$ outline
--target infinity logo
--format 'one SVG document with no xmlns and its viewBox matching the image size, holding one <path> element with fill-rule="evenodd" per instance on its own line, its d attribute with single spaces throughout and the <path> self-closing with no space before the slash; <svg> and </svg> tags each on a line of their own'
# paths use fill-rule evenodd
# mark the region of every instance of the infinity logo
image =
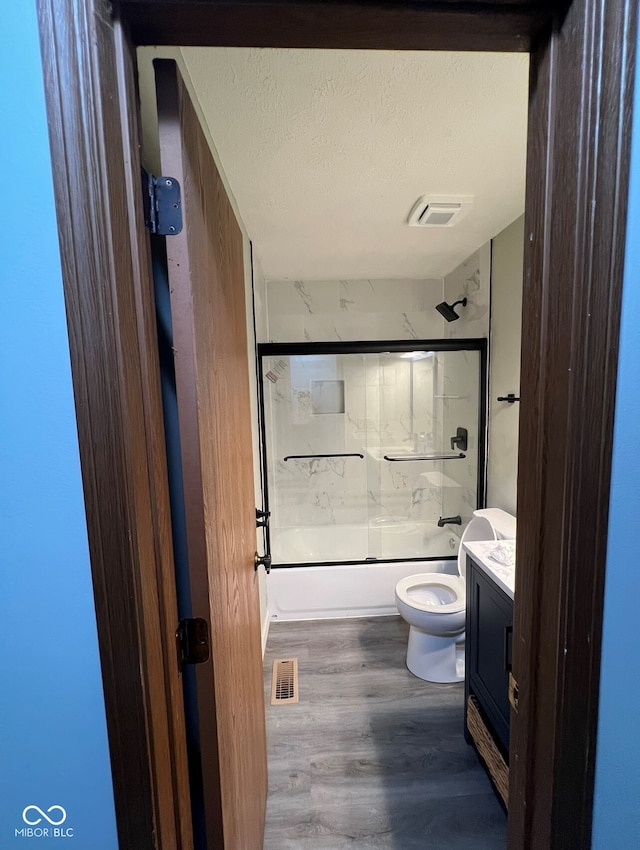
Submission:
<svg viewBox="0 0 640 850">
<path fill-rule="evenodd" d="M 34 826 L 40 823 L 43 819 L 53 826 L 58 826 L 65 822 L 67 815 L 66 811 L 62 806 L 54 805 L 48 808 L 45 813 L 39 806 L 29 805 L 24 810 L 22 814 L 23 821 L 30 826 Z M 49 816 L 55 809 L 62 815 L 58 821 Z M 28 819 L 28 812 L 32 812 L 41 816 L 34 820 Z M 32 813 L 29 817 L 33 817 Z"/>
</svg>

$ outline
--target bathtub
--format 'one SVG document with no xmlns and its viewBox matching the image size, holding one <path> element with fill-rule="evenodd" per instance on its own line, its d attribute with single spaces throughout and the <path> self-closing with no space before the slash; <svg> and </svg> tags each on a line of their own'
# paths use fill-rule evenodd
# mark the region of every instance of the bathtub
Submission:
<svg viewBox="0 0 640 850">
<path fill-rule="evenodd" d="M 379 524 L 370 528 L 359 526 L 321 527 L 302 529 L 271 529 L 272 551 L 275 566 L 267 581 L 268 607 L 271 620 L 297 620 L 391 615 L 397 613 L 394 595 L 395 585 L 402 578 L 421 572 L 456 573 L 459 537 L 447 528 L 439 529 L 435 523 L 392 522 Z M 359 560 L 368 551 L 398 552 L 399 559 L 420 555 L 424 560 L 377 560 L 365 563 L 344 563 L 319 566 L 290 566 L 277 568 L 279 554 L 286 553 L 287 561 L 301 563 L 319 556 L 326 560 Z"/>
</svg>

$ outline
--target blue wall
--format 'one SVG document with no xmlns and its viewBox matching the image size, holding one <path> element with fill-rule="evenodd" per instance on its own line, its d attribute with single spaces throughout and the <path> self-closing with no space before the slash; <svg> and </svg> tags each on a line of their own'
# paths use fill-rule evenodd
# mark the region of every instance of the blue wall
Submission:
<svg viewBox="0 0 640 850">
<path fill-rule="evenodd" d="M 53 198 L 39 47 L 34 0 L 0 4 L 0 30 L 4 36 L 0 56 L 0 113 L 3 127 L 1 166 L 4 208 L 0 233 L 1 251 L 2 331 L 0 335 L 0 481 L 0 673 L 0 848 L 50 846 L 65 837 L 63 846 L 80 850 L 115 850 L 117 843 L 83 499 Z"/>
<path fill-rule="evenodd" d="M 640 848 L 640 644 L 636 630 L 640 600 L 640 450 L 637 444 L 638 426 L 640 422 L 640 60 L 636 82 L 632 143 L 632 157 L 619 370 L 618 378 L 604 616 L 600 708 L 597 752 L 593 839 L 593 850 Z"/>
</svg>

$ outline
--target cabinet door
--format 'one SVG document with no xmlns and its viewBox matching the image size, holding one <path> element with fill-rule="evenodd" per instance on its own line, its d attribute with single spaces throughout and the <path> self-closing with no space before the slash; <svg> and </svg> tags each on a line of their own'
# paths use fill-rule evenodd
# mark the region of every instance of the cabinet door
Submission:
<svg viewBox="0 0 640 850">
<path fill-rule="evenodd" d="M 471 605 L 469 610 L 470 633 L 468 637 L 470 644 L 470 669 L 469 682 L 471 691 L 475 693 L 504 747 L 508 750 L 510 710 L 508 695 L 508 673 L 510 668 L 513 603 L 505 594 L 478 569 L 472 566 L 470 575 Z"/>
</svg>

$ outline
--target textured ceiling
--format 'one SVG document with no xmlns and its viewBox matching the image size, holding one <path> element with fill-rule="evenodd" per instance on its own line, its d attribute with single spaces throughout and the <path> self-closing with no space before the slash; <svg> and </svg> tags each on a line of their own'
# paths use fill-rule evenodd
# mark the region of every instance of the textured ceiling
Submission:
<svg viewBox="0 0 640 850">
<path fill-rule="evenodd" d="M 443 276 L 520 215 L 524 208 L 528 56 L 519 54 L 269 49 L 189 48 L 181 52 L 239 210 L 267 279 L 427 278 Z M 438 229 L 409 228 L 405 221 L 418 197 L 425 194 L 474 194 L 474 208 L 457 227 Z"/>
</svg>

